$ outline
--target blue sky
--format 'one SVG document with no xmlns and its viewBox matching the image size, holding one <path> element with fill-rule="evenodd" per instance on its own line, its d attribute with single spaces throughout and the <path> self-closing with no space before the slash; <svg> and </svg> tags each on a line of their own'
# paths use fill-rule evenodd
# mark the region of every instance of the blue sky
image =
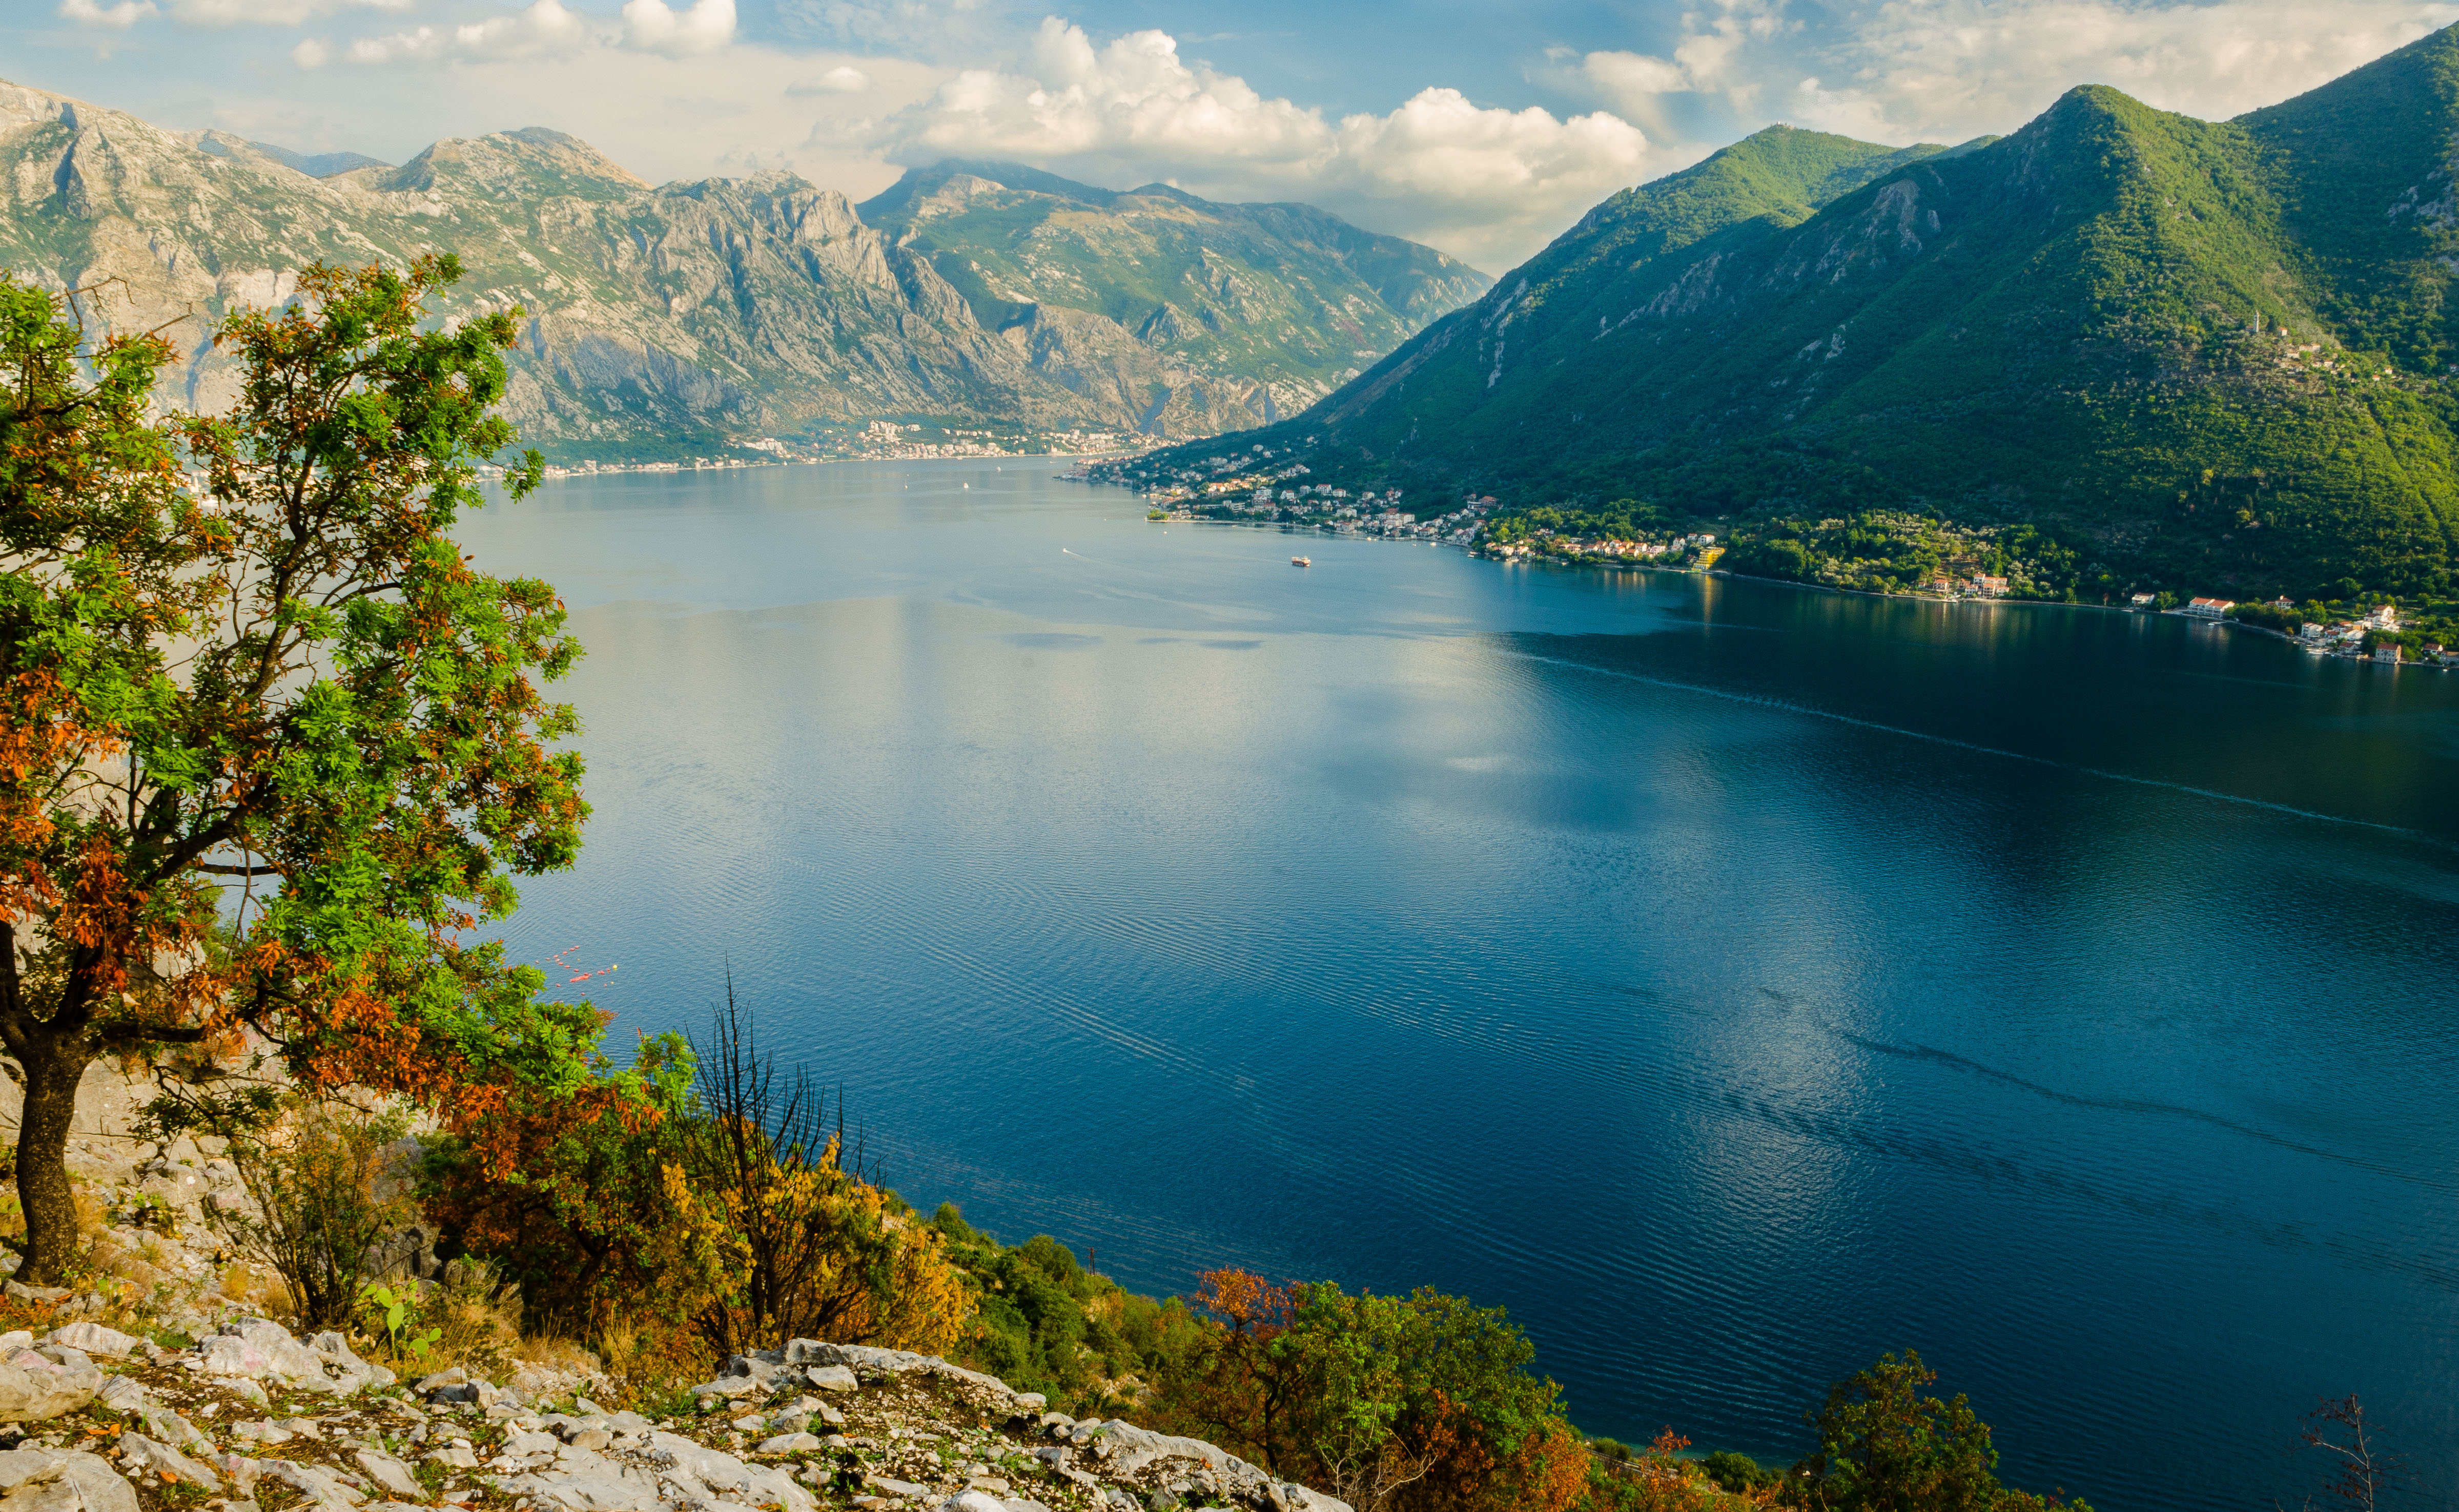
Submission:
<svg viewBox="0 0 2459 1512">
<path fill-rule="evenodd" d="M 2011 131 L 2075 83 L 2110 83 L 2161 107 L 2218 117 L 2289 96 L 2459 18 L 2459 0 L 1542 0 L 1506 6 L 1456 0 L 1256 0 L 1233 7 L 1175 0 L 1088 0 L 1063 8 L 998 0 L 6 0 L 0 7 L 0 78 L 131 112 L 176 130 L 218 128 L 305 151 L 352 150 L 398 162 L 438 137 L 540 124 L 578 135 L 653 182 L 784 168 L 860 199 L 888 185 L 903 165 L 951 156 L 1012 158 L 1116 187 L 1162 178 L 1216 198 L 1309 200 L 1375 229 L 1417 238 L 1500 273 L 1614 190 L 1684 165 L 1777 120 L 1897 144 Z"/>
</svg>

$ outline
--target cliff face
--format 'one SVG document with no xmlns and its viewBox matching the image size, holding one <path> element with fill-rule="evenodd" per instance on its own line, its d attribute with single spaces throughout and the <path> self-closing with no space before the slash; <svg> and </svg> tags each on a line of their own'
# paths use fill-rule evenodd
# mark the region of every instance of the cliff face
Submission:
<svg viewBox="0 0 2459 1512">
<path fill-rule="evenodd" d="M 1167 340 L 1175 315 L 1165 302 L 1137 312 L 1151 332 L 1132 330 L 1095 300 L 1050 289 L 985 323 L 980 305 L 943 278 L 934 246 L 881 234 L 841 195 L 783 173 L 652 187 L 577 139 L 538 128 L 437 143 L 402 167 L 366 166 L 319 178 L 292 164 L 326 165 L 217 133 L 182 134 L 38 90 L 0 82 L 0 265 L 53 290 L 90 289 L 89 309 L 116 329 L 163 327 L 187 354 L 178 377 L 183 403 L 211 409 L 232 396 L 231 366 L 209 345 L 214 323 L 234 306 L 280 302 L 310 262 L 403 262 L 428 250 L 455 252 L 468 269 L 449 313 L 520 306 L 530 314 L 509 411 L 529 440 L 592 455 L 699 446 L 812 421 L 902 415 L 991 418 L 1036 427 L 1083 425 L 1189 436 L 1270 421 L 1330 388 L 1318 379 L 1293 387 L 1286 347 L 1321 341 L 1312 315 L 1225 344 Z M 1264 207 L 1326 222 L 1358 242 L 1362 275 L 1320 249 L 1334 234 L 1271 238 L 1239 220 L 1237 252 L 1220 281 L 1278 288 L 1293 281 L 1345 280 L 1333 298 L 1366 316 L 1341 361 L 1370 360 L 1482 284 L 1407 277 L 1410 257 L 1448 261 L 1297 207 Z M 1118 283 L 1129 246 L 1085 253 L 1086 285 Z M 1173 243 L 1220 262 L 1199 222 Z M 969 222 L 961 208 L 935 221 L 946 233 Z M 1386 308 L 1377 281 L 1409 309 Z"/>
</svg>

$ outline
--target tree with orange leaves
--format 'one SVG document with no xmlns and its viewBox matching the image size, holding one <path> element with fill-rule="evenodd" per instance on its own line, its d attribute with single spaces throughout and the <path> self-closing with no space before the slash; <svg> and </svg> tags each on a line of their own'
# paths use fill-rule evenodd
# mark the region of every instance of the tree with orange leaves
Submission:
<svg viewBox="0 0 2459 1512">
<path fill-rule="evenodd" d="M 313 1086 L 347 1082 L 431 1098 L 482 1064 L 524 1061 L 550 1080 L 586 1077 L 571 1047 L 598 1027 L 592 1012 L 535 1002 L 536 973 L 507 971 L 499 950 L 467 944 L 462 933 L 514 907 L 512 877 L 569 865 L 584 815 L 578 757 L 550 748 L 576 722 L 538 689 L 578 655 L 550 587 L 476 572 L 449 536 L 460 510 L 482 503 L 476 466 L 514 439 L 497 416 L 518 310 L 484 315 L 445 330 L 421 327 L 425 297 L 460 276 L 455 260 L 431 256 L 409 270 L 309 268 L 290 308 L 235 315 L 215 339 L 240 361 L 242 390 L 228 415 L 155 417 L 155 380 L 172 350 L 155 335 L 88 343 L 69 303 L 0 277 L 0 1041 L 24 1073 L 17 1183 L 28 1227 L 23 1279 L 53 1282 L 74 1258 L 75 1218 L 63 1155 L 77 1085 L 91 1060 L 254 1028 Z M 534 452 L 507 475 L 515 498 L 539 477 Z"/>
</svg>

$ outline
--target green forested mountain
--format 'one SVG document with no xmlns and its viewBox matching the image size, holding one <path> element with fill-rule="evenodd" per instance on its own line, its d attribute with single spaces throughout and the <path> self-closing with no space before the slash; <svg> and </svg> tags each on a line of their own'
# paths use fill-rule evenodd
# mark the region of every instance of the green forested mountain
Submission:
<svg viewBox="0 0 2459 1512">
<path fill-rule="evenodd" d="M 178 375 L 186 404 L 216 408 L 236 381 L 228 357 L 209 345 L 215 323 L 233 306 L 285 299 L 301 266 L 456 252 L 470 271 L 452 298 L 456 313 L 520 304 L 530 316 L 506 407 L 526 436 L 553 453 L 608 458 L 698 452 L 809 423 L 886 418 L 1201 435 L 1290 414 L 1486 285 L 1482 277 L 1421 246 L 1367 234 L 1305 206 L 1215 206 L 1161 189 L 1121 196 L 1052 179 L 1014 192 L 979 176 L 917 174 L 876 202 L 893 229 L 870 224 L 846 197 L 783 173 L 651 186 L 576 138 L 537 128 L 439 142 L 399 168 L 337 156 L 315 159 L 219 133 L 177 133 L 84 102 L 0 82 L 0 270 L 53 290 L 97 285 L 95 311 L 116 328 L 166 328 L 187 352 Z"/>
<path fill-rule="evenodd" d="M 2459 32 L 2442 32 L 2299 98 L 2219 124 L 2161 113 L 2105 87 L 2078 87 L 2013 135 L 1954 150 L 1888 150 L 1776 127 L 1600 207 L 1545 252 L 1269 439 L 1300 448 L 1317 475 L 1494 491 L 1511 507 L 1636 498 L 1691 517 L 1834 517 L 1883 505 L 1974 522 L 2031 522 L 2126 580 L 2303 594 L 2446 588 L 2459 538 L 2453 394 L 2459 330 L 2444 298 L 2459 250 L 2452 141 L 2459 131 Z"/>
<path fill-rule="evenodd" d="M 1159 183 L 1122 193 L 1084 185 L 1017 164 L 947 161 L 910 172 L 889 191 L 856 207 L 864 220 L 926 257 L 988 328 L 1034 333 L 1059 310 L 1098 314 L 1198 370 L 1262 380 L 1281 415 L 1300 410 L 1382 356 L 1431 319 L 1472 301 L 1492 284 L 1489 277 L 1425 246 L 1364 231 L 1303 204 L 1218 204 Z"/>
</svg>

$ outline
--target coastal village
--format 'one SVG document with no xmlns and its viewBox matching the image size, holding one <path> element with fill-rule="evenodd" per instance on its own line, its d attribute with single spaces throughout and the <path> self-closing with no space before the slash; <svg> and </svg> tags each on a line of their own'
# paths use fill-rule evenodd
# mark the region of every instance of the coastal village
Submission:
<svg viewBox="0 0 2459 1512">
<path fill-rule="evenodd" d="M 2396 603 L 2383 602 L 2345 618 L 2333 618 L 2330 607 L 2319 604 L 2299 605 L 2284 596 L 2265 603 L 2243 604 L 2216 598 L 2196 597 L 2180 607 L 2164 606 L 2151 594 L 2133 595 L 2133 608 L 2158 609 L 2207 621 L 2225 621 L 2294 640 L 2310 654 L 2365 661 L 2383 664 L 2420 664 L 2445 668 L 2459 664 L 2459 652 L 2445 644 L 2439 624 L 2406 620 Z"/>
<path fill-rule="evenodd" d="M 2067 600 L 2059 582 L 2073 570 L 2073 555 L 2028 527 L 1969 526 L 1899 511 L 1875 511 L 1855 517 L 1768 521 L 1741 547 L 1711 531 L 1639 528 L 1631 512 L 1601 516 L 1558 508 L 1501 515 L 1494 495 L 1467 494 L 1454 510 L 1424 517 L 1407 508 L 1402 488 L 1353 490 L 1311 479 L 1311 469 L 1290 453 L 1259 446 L 1165 471 L 1127 457 L 1089 462 L 1069 478 L 1126 484 L 1145 494 L 1150 521 L 1260 525 L 1450 545 L 1500 561 L 1763 576 L 1850 592 L 1942 600 Z M 2440 621 L 2404 621 L 2397 604 L 2249 603 L 2146 590 L 2131 592 L 2116 607 L 2250 629 L 2292 640 L 2313 654 L 2393 665 L 2459 666 L 2459 633 L 2442 638 Z"/>
</svg>

